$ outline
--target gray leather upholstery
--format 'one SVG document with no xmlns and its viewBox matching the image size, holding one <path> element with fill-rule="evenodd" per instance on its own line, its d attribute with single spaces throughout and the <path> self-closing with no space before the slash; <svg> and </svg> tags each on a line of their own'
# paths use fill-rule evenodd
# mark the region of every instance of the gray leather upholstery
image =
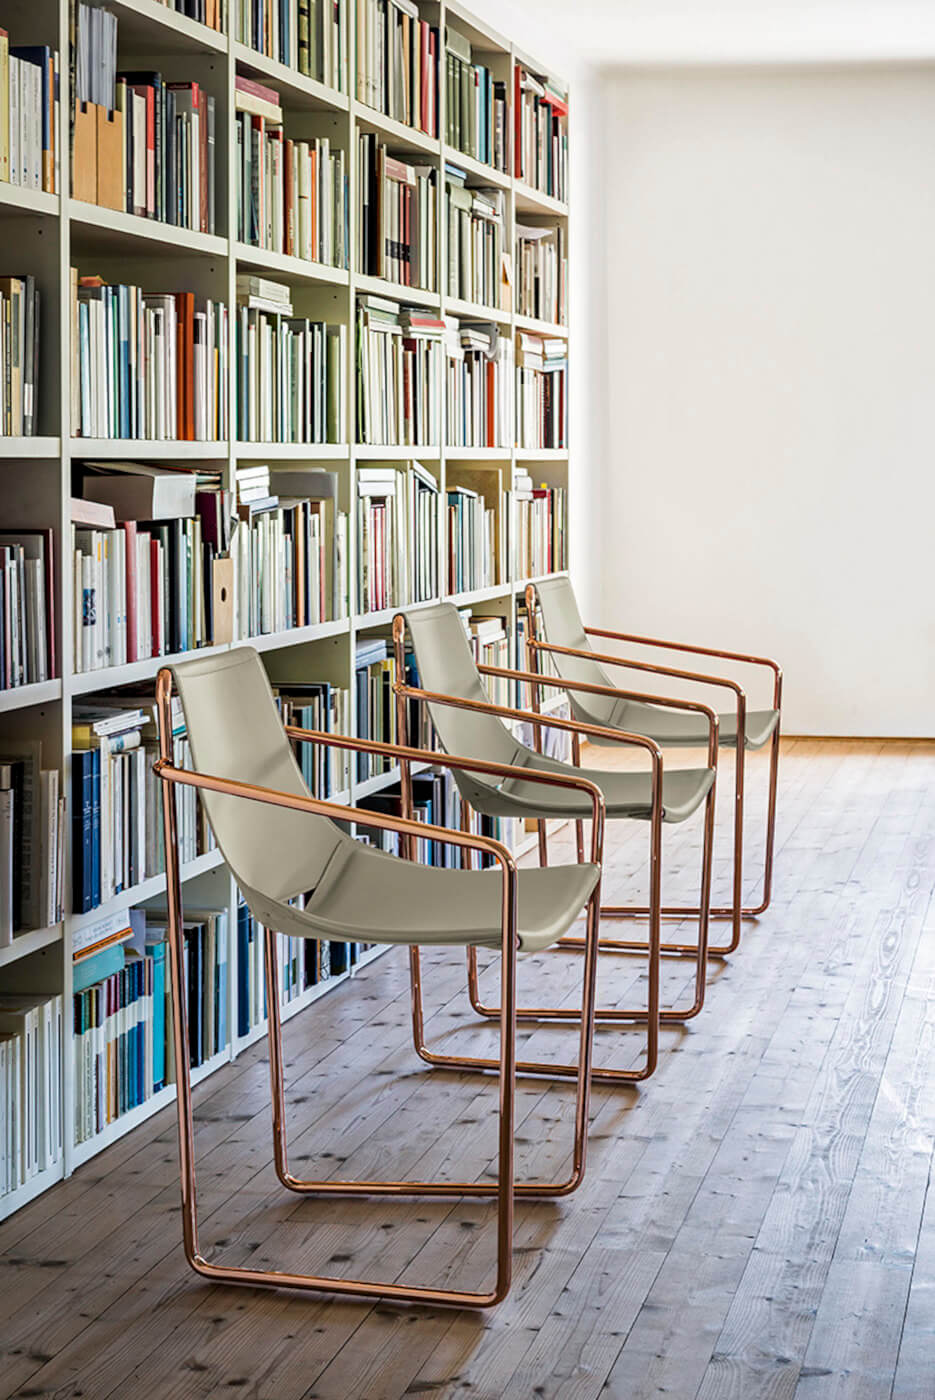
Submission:
<svg viewBox="0 0 935 1400">
<path fill-rule="evenodd" d="M 648 819 L 651 811 L 651 775 L 647 772 L 620 773 L 578 768 L 543 756 L 515 739 L 501 717 L 474 713 L 447 705 L 429 704 L 432 720 L 444 748 L 451 754 L 490 760 L 538 770 L 583 776 L 598 785 L 604 794 L 607 817 Z M 405 614 L 421 685 L 426 690 L 472 700 L 489 699 L 477 670 L 459 613 L 451 603 L 443 603 Z M 474 808 L 487 816 L 589 818 L 592 804 L 583 792 L 569 788 L 552 788 L 511 778 L 503 782 L 458 776 L 459 788 Z M 703 767 L 664 773 L 663 800 L 665 821 L 681 822 L 702 804 L 714 780 L 714 770 Z"/>
<path fill-rule="evenodd" d="M 500 946 L 502 877 L 499 867 L 486 871 L 452 871 L 402 861 L 356 841 L 328 818 L 205 791 L 201 795 L 222 852 L 254 916 L 269 927 L 293 935 L 342 941 Z M 245 646 L 228 653 L 182 662 L 171 668 L 181 698 L 196 771 L 305 796 L 309 796 L 280 720 L 265 671 L 256 650 Z M 598 880 L 599 867 L 585 864 L 519 872 L 518 919 L 522 950 L 546 947 L 572 926 Z M 290 897 L 312 891 L 305 911 L 285 903 Z"/>
<path fill-rule="evenodd" d="M 646 736 L 665 746 L 707 746 L 708 726 L 704 715 L 641 702 L 569 692 L 569 700 L 573 715 L 583 722 L 611 727 Z M 566 576 L 544 581 L 537 585 L 544 639 L 554 645 L 592 650 L 581 619 L 571 582 Z M 619 671 L 615 681 L 598 661 L 550 653 L 551 659 L 561 679 L 609 686 L 623 686 Z M 745 747 L 752 750 L 762 747 L 772 735 L 780 716 L 776 709 L 747 712 L 745 727 Z M 734 711 L 719 715 L 719 747 L 737 747 L 737 717 Z M 610 745 L 611 740 L 593 739 L 598 745 Z"/>
</svg>

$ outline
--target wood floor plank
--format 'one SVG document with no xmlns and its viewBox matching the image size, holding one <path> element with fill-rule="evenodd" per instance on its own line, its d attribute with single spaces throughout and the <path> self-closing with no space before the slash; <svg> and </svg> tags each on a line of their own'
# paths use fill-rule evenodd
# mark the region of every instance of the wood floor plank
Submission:
<svg viewBox="0 0 935 1400">
<path fill-rule="evenodd" d="M 209 1287 L 185 1269 L 180 1252 L 174 1111 L 163 1112 L 0 1227 L 0 1396 L 62 1400 L 212 1400 L 223 1394 L 258 1400 L 528 1400 L 642 1400 L 884 1400 L 935 1400 L 935 1196 L 931 1184 L 935 1114 L 930 1088 L 935 1062 L 935 745 L 793 741 L 784 742 L 775 899 L 766 917 L 745 926 L 740 953 L 713 966 L 705 1012 L 689 1027 L 667 1031 L 658 1075 L 638 1091 L 594 1088 L 587 1178 L 566 1201 L 517 1204 L 514 1290 L 502 1308 L 480 1315 Z M 310 1175 L 401 1173 L 482 1178 L 493 1170 L 495 1084 L 422 1066 L 412 1053 L 406 958 L 395 952 L 286 1025 L 287 1109 L 293 1167 Z M 283 1191 L 271 1170 L 266 1049 L 262 1042 L 195 1091 L 204 1235 L 229 1259 L 264 1261 L 458 1285 L 487 1278 L 493 1261 L 490 1207 L 478 1202 L 305 1202 Z M 517 1170 L 555 1173 L 567 1166 L 571 1124 L 570 1087 L 526 1078 L 517 1087 Z M 496 1027 L 475 1025 L 468 1014 L 462 954 L 427 958 L 428 1031 L 439 1044 L 496 1046 Z M 623 901 L 645 889 L 645 827 L 619 822 L 609 828 L 606 888 Z M 524 988 L 535 1001 L 572 1005 L 579 994 L 580 959 L 549 954 L 523 960 Z M 698 824 L 666 835 L 667 894 L 692 898 L 700 851 Z M 603 959 L 601 993 L 618 1006 L 646 993 L 641 958 Z M 524 1051 L 546 1059 L 575 1053 L 574 1030 L 524 1027 Z M 729 879 L 730 768 L 724 769 L 719 796 L 718 881 Z M 602 1030 L 599 1057 L 635 1064 L 641 1050 L 638 1033 Z M 690 963 L 667 958 L 667 996 L 688 990 Z M 750 763 L 750 811 L 765 799 L 766 764 L 756 755 Z M 553 861 L 573 858 L 572 832 L 558 832 L 549 844 Z M 760 833 L 755 824 L 748 846 L 750 894 L 756 890 Z M 495 959 L 482 984 L 496 995 Z"/>
</svg>

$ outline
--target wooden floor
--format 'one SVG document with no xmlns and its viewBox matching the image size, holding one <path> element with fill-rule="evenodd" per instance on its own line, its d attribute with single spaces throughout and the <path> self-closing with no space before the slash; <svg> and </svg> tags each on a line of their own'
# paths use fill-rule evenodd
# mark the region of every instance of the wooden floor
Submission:
<svg viewBox="0 0 935 1400">
<path fill-rule="evenodd" d="M 230 1396 L 253 1400 L 380 1400 L 430 1395 L 468 1400 L 632 1400 L 663 1395 L 672 1400 L 917 1400 L 935 1396 L 935 1189 L 929 1190 L 935 1125 L 935 745 L 789 741 L 784 745 L 775 899 L 766 917 L 747 926 L 740 953 L 713 968 L 705 1011 L 688 1029 L 666 1032 L 659 1072 L 638 1091 L 595 1091 L 588 1175 L 579 1193 L 563 1202 L 519 1205 L 513 1292 L 504 1305 L 486 1314 L 395 1308 L 208 1287 L 185 1268 L 180 1247 L 173 1111 L 163 1113 L 0 1227 L 0 1395 L 174 1400 Z M 406 960 L 395 951 L 286 1027 L 292 1165 L 302 1174 L 487 1174 L 494 1152 L 495 1094 L 492 1083 L 429 1070 L 409 1050 Z M 318 1203 L 290 1198 L 271 1170 L 266 1058 L 262 1044 L 196 1091 L 203 1236 L 225 1260 L 478 1287 L 488 1280 L 493 1246 L 489 1207 L 454 1202 Z M 525 1080 L 518 1091 L 518 1172 L 560 1171 L 570 1142 L 571 1089 Z M 490 1037 L 466 1015 L 461 959 L 442 953 L 428 959 L 432 1038 L 453 1045 Z M 616 898 L 637 888 L 646 830 L 613 826 L 606 896 Z M 548 954 L 521 964 L 521 986 L 532 996 L 576 997 L 576 958 Z M 697 823 L 667 835 L 667 883 L 674 894 L 689 892 L 698 856 Z M 602 975 L 604 1004 L 634 997 L 642 985 L 638 961 L 606 955 Z M 601 1031 L 599 1060 L 637 1063 L 639 1032 Z M 524 1032 L 539 1058 L 570 1051 L 571 1030 Z M 688 988 L 687 963 L 668 966 L 667 995 Z M 764 763 L 753 761 L 752 797 L 763 800 Z M 726 841 L 722 840 L 717 878 L 726 889 Z"/>
</svg>

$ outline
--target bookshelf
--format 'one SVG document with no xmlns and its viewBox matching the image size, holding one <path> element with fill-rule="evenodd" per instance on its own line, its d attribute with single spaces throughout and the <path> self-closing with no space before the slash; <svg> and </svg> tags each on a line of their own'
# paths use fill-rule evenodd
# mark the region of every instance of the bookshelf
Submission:
<svg viewBox="0 0 935 1400">
<path fill-rule="evenodd" d="M 403 471 L 413 462 L 422 464 L 438 484 L 439 590 L 422 606 L 449 595 L 459 608 L 480 607 L 507 617 L 511 649 L 527 577 L 518 574 L 506 545 L 506 515 L 516 477 L 529 473 L 537 484 L 569 487 L 569 450 L 499 446 L 451 447 L 443 440 L 423 448 L 356 443 L 356 323 L 359 298 L 375 296 L 438 316 L 491 323 L 517 347 L 523 333 L 568 342 L 567 326 L 515 314 L 512 299 L 488 307 L 447 295 L 446 162 L 464 172 L 467 187 L 503 192 L 504 246 L 514 267 L 516 221 L 569 228 L 570 207 L 528 185 L 513 173 L 513 76 L 517 62 L 545 73 L 505 38 L 454 1 L 420 4 L 420 13 L 443 37 L 448 25 L 469 41 L 476 60 L 506 82 L 510 159 L 503 171 L 359 101 L 355 85 L 354 4 L 344 2 L 348 31 L 348 91 L 338 91 L 229 37 L 237 31 L 230 1 L 224 31 L 215 31 L 155 0 L 107 0 L 118 23 L 119 69 L 152 69 L 207 85 L 216 98 L 216 233 L 195 232 L 72 198 L 66 160 L 54 195 L 0 182 L 0 231 L 7 253 L 0 274 L 32 274 L 41 288 L 43 320 L 35 436 L 0 438 L 0 529 L 48 528 L 54 541 L 55 678 L 0 691 L 0 745 L 9 752 L 23 741 L 42 740 L 42 767 L 58 770 L 60 790 L 70 801 L 73 708 L 112 687 L 147 688 L 171 655 L 83 673 L 74 673 L 70 498 L 74 463 L 109 460 L 214 466 L 231 486 L 239 464 L 268 463 L 273 483 L 277 468 L 317 464 L 337 473 L 341 507 L 349 513 L 349 599 L 345 618 L 201 648 L 200 655 L 249 642 L 262 653 L 273 682 L 314 675 L 352 689 L 357 643 L 388 627 L 399 605 L 362 613 L 357 601 L 354 514 L 359 470 L 382 463 Z M 347 350 L 344 435 L 338 444 L 238 442 L 233 411 L 229 437 L 220 441 L 97 439 L 76 436 L 70 388 L 72 345 L 70 268 L 76 265 L 107 280 L 167 291 L 184 288 L 227 305 L 233 337 L 237 273 L 254 273 L 290 286 L 299 315 L 345 326 Z M 233 95 L 237 74 L 252 78 L 278 91 L 287 122 L 298 136 L 323 135 L 345 153 L 350 193 L 349 269 L 334 267 L 237 241 Z M 74 935 L 118 906 L 160 902 L 165 877 L 151 877 L 88 914 L 71 911 L 71 816 L 66 839 L 65 918 L 55 925 L 21 930 L 0 953 L 0 995 L 48 992 L 62 995 L 64 1024 L 60 1072 L 63 1151 L 56 1163 L 0 1197 L 0 1219 L 9 1215 L 172 1100 L 173 1087 L 163 1088 L 80 1145 L 74 1141 L 75 1070 L 72 1049 L 72 948 Z M 371 132 L 396 155 L 435 170 L 438 292 L 400 285 L 358 270 L 355 197 L 359 136 Z M 448 594 L 446 494 L 453 485 L 475 489 L 492 509 L 503 552 L 496 584 Z M 49 45 L 60 54 L 61 128 L 67 143 L 69 6 L 62 0 L 0 0 L 0 23 L 16 42 Z M 186 903 L 223 908 L 230 913 L 229 980 L 234 981 L 237 890 L 218 852 L 210 851 L 183 866 Z M 379 948 L 364 952 L 356 966 L 308 989 L 283 1006 L 283 1017 L 296 1015 L 382 952 Z M 196 1082 L 233 1058 L 263 1033 L 262 1023 L 240 1038 L 232 1019 L 230 1044 L 194 1072 Z M 399 770 L 359 781 L 352 763 L 350 790 L 339 797 L 355 803 L 391 785 Z M 438 130 L 446 132 L 445 55 L 441 37 Z M 231 404 L 233 410 L 236 368 L 231 364 Z"/>
</svg>

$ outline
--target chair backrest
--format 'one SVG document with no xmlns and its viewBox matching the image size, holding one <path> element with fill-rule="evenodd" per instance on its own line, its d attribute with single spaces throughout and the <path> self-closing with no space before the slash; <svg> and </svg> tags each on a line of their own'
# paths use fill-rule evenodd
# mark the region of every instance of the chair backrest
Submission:
<svg viewBox="0 0 935 1400">
<path fill-rule="evenodd" d="M 456 608 L 449 602 L 405 613 L 421 688 L 470 700 L 489 702 L 489 696 L 476 666 L 462 621 Z M 444 749 L 452 755 L 484 759 L 510 764 L 520 747 L 502 719 L 497 716 L 429 703 L 430 715 Z M 478 782 L 482 775 L 473 775 Z"/>
<path fill-rule="evenodd" d="M 296 795 L 309 795 L 279 715 L 266 673 L 257 651 L 247 646 L 231 651 L 176 664 L 171 669 L 182 704 L 195 768 L 199 772 L 275 789 Z M 351 839 L 327 818 L 215 793 L 201 792 L 219 847 L 239 884 L 278 899 L 314 888 L 338 846 Z"/>
<path fill-rule="evenodd" d="M 591 651 L 570 579 L 565 576 L 544 581 L 536 585 L 544 640 L 555 645 Z M 591 659 L 566 656 L 558 653 L 544 653 L 549 656 L 559 676 L 566 681 L 608 686 L 614 683 L 600 663 Z M 578 692 L 568 692 L 572 713 L 579 717 L 586 714 L 598 723 L 609 723 L 618 702 L 611 697 Z"/>
</svg>

